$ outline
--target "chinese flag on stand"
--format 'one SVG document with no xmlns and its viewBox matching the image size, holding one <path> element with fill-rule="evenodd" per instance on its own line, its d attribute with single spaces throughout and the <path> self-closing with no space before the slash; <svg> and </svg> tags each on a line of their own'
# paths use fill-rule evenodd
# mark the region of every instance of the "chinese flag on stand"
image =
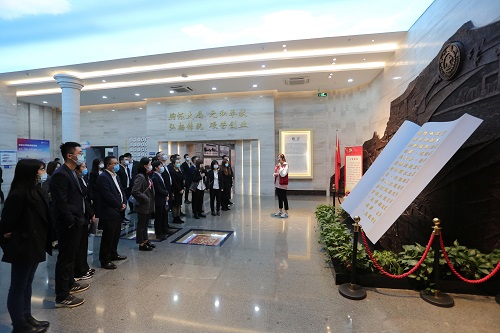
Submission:
<svg viewBox="0 0 500 333">
<path fill-rule="evenodd" d="M 338 195 L 339 192 L 340 172 L 341 164 L 340 145 L 338 135 L 338 131 L 337 131 L 336 135 L 336 139 L 335 158 L 335 190 Z"/>
</svg>

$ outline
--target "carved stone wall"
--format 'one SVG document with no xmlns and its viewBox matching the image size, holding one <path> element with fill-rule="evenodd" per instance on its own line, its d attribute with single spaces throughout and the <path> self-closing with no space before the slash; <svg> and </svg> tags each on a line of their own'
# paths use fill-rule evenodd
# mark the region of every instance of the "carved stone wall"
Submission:
<svg viewBox="0 0 500 333">
<path fill-rule="evenodd" d="M 378 245 L 386 249 L 399 250 L 403 244 L 426 243 L 430 235 L 433 217 L 441 218 L 444 229 L 444 238 L 447 245 L 458 239 L 459 243 L 488 252 L 500 247 L 500 21 L 475 30 L 471 22 L 464 24 L 443 46 L 442 50 L 434 59 L 408 87 L 402 95 L 391 103 L 390 116 L 384 135 L 380 139 L 375 133 L 372 139 L 364 143 L 364 167 L 368 168 L 398 129 L 405 119 L 421 125 L 429 121 L 440 122 L 456 120 L 465 113 L 483 119 L 483 123 L 414 201 L 380 240 Z"/>
</svg>

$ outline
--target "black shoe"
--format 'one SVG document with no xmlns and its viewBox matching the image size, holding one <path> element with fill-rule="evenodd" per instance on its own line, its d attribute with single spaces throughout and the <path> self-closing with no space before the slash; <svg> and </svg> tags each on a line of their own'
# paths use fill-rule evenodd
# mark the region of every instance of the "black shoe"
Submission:
<svg viewBox="0 0 500 333">
<path fill-rule="evenodd" d="M 12 333 L 41 333 L 46 332 L 48 327 L 35 327 L 30 325 L 30 324 L 27 323 L 20 326 L 14 326 Z"/>
<path fill-rule="evenodd" d="M 123 218 L 123 222 L 127 223 L 131 221 L 127 218 Z"/>
<path fill-rule="evenodd" d="M 152 248 L 154 248 L 152 249 L 156 248 L 156 245 L 152 243 L 148 240 L 147 242 L 146 240 L 146 244 Z"/>
<path fill-rule="evenodd" d="M 35 327 L 49 327 L 50 325 L 51 324 L 47 321 L 39 321 L 34 318 L 31 316 L 25 318 L 27 323 L 32 326 Z"/>
<path fill-rule="evenodd" d="M 127 256 L 124 256 L 118 255 L 114 257 L 113 256 L 111 260 L 114 261 L 124 260 L 127 259 Z"/>
<path fill-rule="evenodd" d="M 101 265 L 101 269 L 102 268 L 110 270 L 116 269 L 117 267 L 114 263 L 110 262 L 106 263 L 102 263 Z"/>
<path fill-rule="evenodd" d="M 139 245 L 139 251 L 151 251 L 154 249 L 151 247 L 146 243 L 143 245 Z"/>
<path fill-rule="evenodd" d="M 198 213 L 199 217 L 206 218 L 206 215 L 204 213 L 200 213 L 199 215 Z"/>
<path fill-rule="evenodd" d="M 173 219 L 172 223 L 177 224 L 181 224 L 185 222 L 178 217 L 177 217 Z"/>
<path fill-rule="evenodd" d="M 216 214 L 218 216 L 220 216 L 220 211 L 218 210 Z"/>
<path fill-rule="evenodd" d="M 197 214 L 196 213 L 193 217 L 196 219 L 200 219 L 200 216 Z"/>
<path fill-rule="evenodd" d="M 180 212 L 180 217 L 184 217 L 187 215 L 182 212 Z"/>
<path fill-rule="evenodd" d="M 187 204 L 191 204 L 191 201 L 187 200 L 185 200 L 184 203 Z"/>
<path fill-rule="evenodd" d="M 93 275 L 95 274 L 95 269 L 91 268 L 87 271 L 88 274 Z"/>
<path fill-rule="evenodd" d="M 229 205 L 233 205 L 234 203 L 230 201 L 229 200 Z"/>
<path fill-rule="evenodd" d="M 216 214 L 213 210 L 211 213 L 212 216 L 216 216 Z"/>
<path fill-rule="evenodd" d="M 220 210 L 224 211 L 228 211 L 230 209 L 228 208 L 223 208 Z"/>
</svg>

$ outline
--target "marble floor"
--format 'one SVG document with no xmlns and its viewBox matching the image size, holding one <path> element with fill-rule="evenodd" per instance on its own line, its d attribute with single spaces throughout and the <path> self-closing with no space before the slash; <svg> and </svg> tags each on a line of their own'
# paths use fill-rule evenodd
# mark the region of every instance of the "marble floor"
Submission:
<svg viewBox="0 0 500 333">
<path fill-rule="evenodd" d="M 33 313 L 36 318 L 51 321 L 50 333 L 95 332 L 99 333 L 212 332 L 241 333 L 280 332 L 500 332 L 500 307 L 493 297 L 452 294 L 456 305 L 452 308 L 438 308 L 421 300 L 418 293 L 413 291 L 385 289 L 367 289 L 367 298 L 361 301 L 354 301 L 341 297 L 318 241 L 314 211 L 318 204 L 331 202 L 327 197 L 290 196 L 290 218 L 282 219 L 273 216 L 278 201 L 270 197 L 235 196 L 230 211 L 221 212 L 223 216 L 194 220 L 189 212 L 182 230 L 159 244 L 153 252 L 139 252 L 134 240 L 120 239 L 119 254 L 128 255 L 128 260 L 117 262 L 118 269 L 111 271 L 98 268 L 99 237 L 93 239 L 94 253 L 88 260 L 97 270 L 89 290 L 78 295 L 85 298 L 85 305 L 71 309 L 56 309 L 54 305 L 54 275 L 55 257 L 51 257 L 39 266 L 33 285 Z M 235 231 L 221 246 L 202 246 L 171 243 L 176 237 L 191 228 Z M 0 262 L 0 332 L 11 332 L 10 319 L 6 307 L 6 297 L 10 279 L 10 265 Z"/>
</svg>

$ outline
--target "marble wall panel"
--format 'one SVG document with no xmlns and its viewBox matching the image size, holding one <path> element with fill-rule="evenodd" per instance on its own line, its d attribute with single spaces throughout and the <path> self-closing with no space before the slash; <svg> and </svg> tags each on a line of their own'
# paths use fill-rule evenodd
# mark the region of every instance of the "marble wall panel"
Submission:
<svg viewBox="0 0 500 333">
<path fill-rule="evenodd" d="M 17 150 L 17 105 L 15 91 L 9 88 L 0 81 L 0 150 Z M 6 196 L 10 188 L 10 184 L 13 178 L 14 172 L 14 168 L 3 168 L 3 177 L 4 182 L 2 185 L 2 190 Z"/>
</svg>

